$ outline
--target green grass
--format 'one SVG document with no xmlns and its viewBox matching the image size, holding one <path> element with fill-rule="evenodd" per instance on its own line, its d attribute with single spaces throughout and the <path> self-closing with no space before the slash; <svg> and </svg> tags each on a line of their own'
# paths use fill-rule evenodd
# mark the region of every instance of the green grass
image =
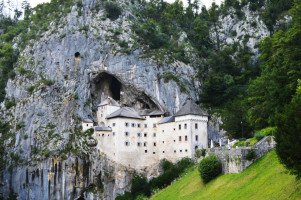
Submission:
<svg viewBox="0 0 301 200">
<path fill-rule="evenodd" d="M 222 200 L 244 200 L 242 199 L 251 200 L 266 200 L 273 199 L 271 200 L 290 199 L 290 200 L 297 199 L 301 199 L 301 181 L 296 181 L 295 176 L 289 175 L 287 171 L 279 162 L 275 151 L 272 151 L 249 167 L 247 170 L 239 174 L 230 174 L 222 175 L 205 185 L 202 182 L 197 169 L 193 171 L 189 174 L 175 182 L 175 183 L 156 194 L 150 199 L 155 200 L 168 200 L 166 199 L 177 200 L 179 199 L 184 200 L 211 200 L 215 199 Z"/>
</svg>

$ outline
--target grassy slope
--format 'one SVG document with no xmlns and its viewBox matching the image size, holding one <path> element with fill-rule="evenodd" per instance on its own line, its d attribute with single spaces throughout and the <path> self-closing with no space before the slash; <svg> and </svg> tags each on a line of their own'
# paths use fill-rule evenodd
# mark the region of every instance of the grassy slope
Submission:
<svg viewBox="0 0 301 200">
<path fill-rule="evenodd" d="M 154 200 L 169 200 L 167 199 L 175 200 L 179 199 L 184 200 L 203 200 L 220 199 L 224 200 L 229 199 L 229 200 L 240 199 L 238 200 L 246 199 L 250 200 L 287 199 L 301 199 L 301 181 L 295 182 L 295 176 L 289 175 L 283 166 L 279 162 L 276 153 L 272 151 L 249 167 L 247 170 L 239 174 L 229 174 L 220 176 L 206 185 L 203 184 L 197 170 L 195 170 L 186 176 L 180 179 L 172 185 L 161 191 L 151 198 Z"/>
</svg>

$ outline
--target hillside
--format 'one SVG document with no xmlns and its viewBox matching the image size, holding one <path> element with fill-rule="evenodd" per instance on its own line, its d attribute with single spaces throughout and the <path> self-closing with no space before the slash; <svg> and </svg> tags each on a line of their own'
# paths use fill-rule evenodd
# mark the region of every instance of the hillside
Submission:
<svg viewBox="0 0 301 200">
<path fill-rule="evenodd" d="M 163 190 L 151 198 L 152 200 L 170 199 L 174 200 L 179 199 L 184 200 L 188 199 L 191 200 L 198 199 L 196 200 L 207 199 L 221 199 L 225 200 L 230 199 L 232 200 L 237 199 L 252 199 L 256 200 L 263 199 L 267 200 L 270 199 L 301 199 L 301 182 L 296 182 L 294 176 L 288 174 L 284 167 L 279 162 L 276 154 L 274 151 L 269 153 L 261 159 L 256 162 L 249 168 L 245 171 L 239 174 L 229 174 L 221 176 L 206 185 L 203 184 L 199 175 L 198 170 L 195 170 L 186 176 L 180 179 L 172 185 Z"/>
</svg>

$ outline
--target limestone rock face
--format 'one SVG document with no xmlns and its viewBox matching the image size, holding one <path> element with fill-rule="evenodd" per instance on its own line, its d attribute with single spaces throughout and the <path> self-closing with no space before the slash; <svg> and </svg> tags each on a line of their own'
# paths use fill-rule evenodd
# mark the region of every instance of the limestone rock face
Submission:
<svg viewBox="0 0 301 200">
<path fill-rule="evenodd" d="M 23 67 L 27 70 L 26 74 L 21 74 L 16 71 L 16 76 L 13 80 L 9 80 L 6 89 L 7 99 L 15 99 L 17 105 L 7 110 L 2 102 L 1 109 L 1 118 L 10 123 L 14 137 L 6 149 L 19 157 L 14 162 L 8 157 L 10 168 L 1 173 L 0 193 L 4 196 L 8 195 L 10 188 L 19 195 L 19 199 L 76 199 L 81 196 L 90 199 L 113 199 L 118 195 L 129 189 L 133 171 L 110 161 L 93 147 L 87 145 L 88 136 L 81 133 L 79 125 L 84 118 L 96 119 L 95 109 L 98 103 L 109 95 L 124 104 L 140 108 L 155 108 L 171 114 L 175 112 L 174 108 L 182 105 L 188 96 L 197 99 L 200 83 L 191 78 L 197 74 L 191 66 L 178 62 L 167 64 L 157 64 L 153 58 L 141 58 L 144 49 L 138 47 L 127 53 L 119 44 L 123 40 L 130 47 L 138 43 L 132 38 L 134 34 L 130 28 L 130 12 L 124 1 L 120 1 L 124 9 L 123 13 L 117 20 L 113 21 L 104 17 L 105 11 L 94 12 L 95 0 L 84 0 L 82 9 L 74 5 L 71 12 L 65 17 L 60 19 L 59 26 L 53 22 L 50 27 L 38 41 L 32 41 L 21 53 L 16 68 Z M 183 93 L 174 80 L 164 81 L 163 74 L 168 72 L 179 77 L 185 86 L 187 92 Z M 144 172 L 152 175 L 156 174 L 156 168 L 151 171 Z M 82 10 L 82 15 L 78 15 L 78 9 Z M 97 195 L 93 195 L 93 190 L 97 190 Z"/>
</svg>

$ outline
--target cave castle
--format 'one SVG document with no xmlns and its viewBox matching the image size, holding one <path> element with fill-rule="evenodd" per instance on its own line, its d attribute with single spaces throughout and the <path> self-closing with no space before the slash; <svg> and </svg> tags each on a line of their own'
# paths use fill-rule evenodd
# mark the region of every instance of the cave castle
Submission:
<svg viewBox="0 0 301 200">
<path fill-rule="evenodd" d="M 131 107 L 123 107 L 116 101 L 113 98 L 109 97 L 98 105 L 97 116 L 97 122 L 95 123 L 89 119 L 82 120 L 83 131 L 94 128 L 94 137 L 97 141 L 97 149 L 99 153 L 103 153 L 116 162 L 135 169 L 141 169 L 157 165 L 162 159 L 166 159 L 174 163 L 184 157 L 193 158 L 197 149 L 208 148 L 207 124 L 208 120 L 208 115 L 194 102 L 189 97 L 182 107 L 174 115 L 170 116 L 164 117 L 164 113 L 158 110 L 137 110 Z"/>
</svg>

